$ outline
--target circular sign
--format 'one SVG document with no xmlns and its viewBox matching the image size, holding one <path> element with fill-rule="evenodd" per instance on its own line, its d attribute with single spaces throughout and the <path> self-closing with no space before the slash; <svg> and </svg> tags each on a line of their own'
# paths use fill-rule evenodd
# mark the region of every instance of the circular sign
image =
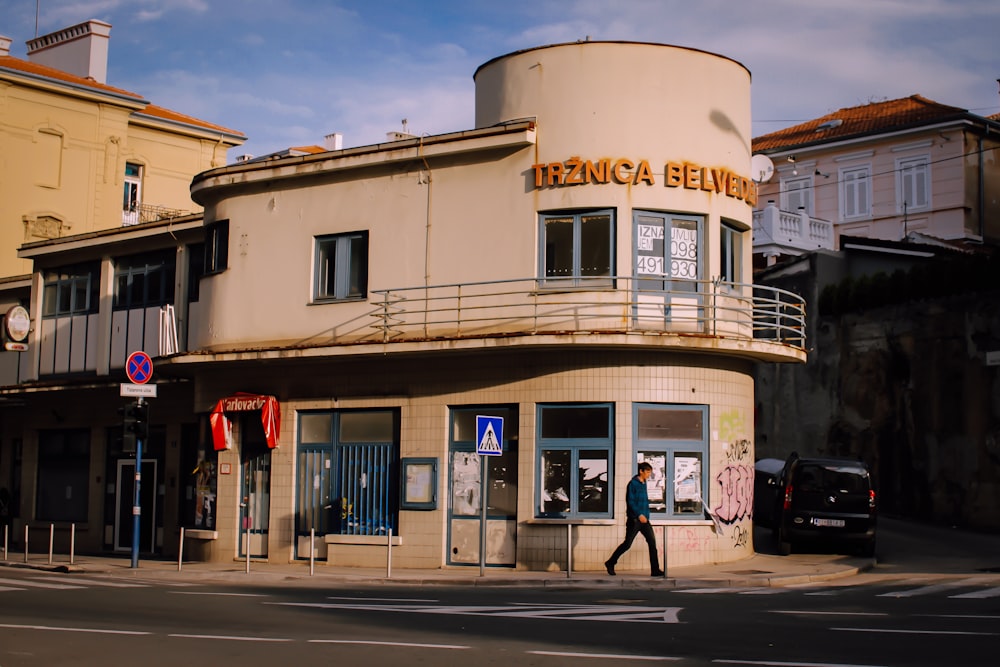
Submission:
<svg viewBox="0 0 1000 667">
<path fill-rule="evenodd" d="M 9 309 L 6 313 L 4 323 L 7 336 L 11 341 L 20 343 L 26 340 L 30 331 L 30 317 L 28 312 L 23 306 L 17 305 Z"/>
<path fill-rule="evenodd" d="M 152 361 L 148 354 L 143 351 L 137 351 L 130 354 L 126 363 L 126 373 L 128 378 L 132 383 L 139 384 L 144 384 L 149 381 L 152 376 L 153 368 Z"/>
</svg>

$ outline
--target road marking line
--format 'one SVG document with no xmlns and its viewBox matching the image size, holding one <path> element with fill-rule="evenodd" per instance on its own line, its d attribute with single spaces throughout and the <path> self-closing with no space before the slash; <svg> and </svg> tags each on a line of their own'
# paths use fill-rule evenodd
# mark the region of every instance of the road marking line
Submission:
<svg viewBox="0 0 1000 667">
<path fill-rule="evenodd" d="M 945 583 L 943 584 L 936 584 L 923 586 L 918 588 L 879 594 L 878 597 L 886 597 L 901 598 L 936 593 L 954 589 L 961 586 L 961 584 L 951 583 Z"/>
<path fill-rule="evenodd" d="M 621 654 L 596 654 L 573 652 L 563 652 L 534 650 L 526 652 L 530 654 L 550 656 L 588 658 L 626 660 L 653 661 L 674 661 L 681 660 L 681 657 L 663 656 L 644 656 Z"/>
<path fill-rule="evenodd" d="M 826 663 L 804 662 L 770 661 L 743 660 L 733 659 L 714 659 L 712 663 L 730 664 L 759 665 L 777 667 L 883 667 L 885 666 L 864 665 L 844 663 Z"/>
<path fill-rule="evenodd" d="M 128 635 L 147 636 L 154 633 L 143 631 L 135 631 L 113 630 L 89 628 L 81 628 L 15 624 L 0 624 L 1 628 L 37 630 L 90 633 L 105 634 Z"/>
<path fill-rule="evenodd" d="M 72 581 L 89 585 L 93 585 L 111 587 L 149 587 L 149 584 L 143 583 L 123 583 L 93 578 L 79 577 L 73 576 Z M 38 578 L 34 578 L 35 581 L 43 581 L 43 579 Z"/>
<path fill-rule="evenodd" d="M 170 594 L 187 595 L 223 596 L 240 597 L 271 597 L 266 594 L 236 593 L 218 592 L 186 591 L 166 591 Z"/>
<path fill-rule="evenodd" d="M 40 581 L 33 581 L 26 579 L 0 578 L 0 583 L 39 588 L 62 590 L 79 589 L 85 587 L 66 584 L 56 584 L 44 583 Z"/>
<path fill-rule="evenodd" d="M 989 620 L 1000 619 L 1000 615 L 985 615 L 963 614 L 918 614 L 917 616 L 937 618 L 959 618 L 983 620 Z"/>
<path fill-rule="evenodd" d="M 876 612 L 851 612 L 829 611 L 797 610 L 768 610 L 772 613 L 800 615 L 823 615 L 846 616 L 888 616 L 888 613 Z"/>
<path fill-rule="evenodd" d="M 172 633 L 167 635 L 169 637 L 178 638 L 205 639 L 235 641 L 262 642 L 290 642 L 295 640 L 288 638 L 272 638 L 262 637 L 240 636 L 205 635 L 195 634 Z"/>
<path fill-rule="evenodd" d="M 830 630 L 858 632 L 898 634 L 944 635 L 960 635 L 983 636 L 995 636 L 999 633 L 986 632 L 964 631 L 915 630 L 894 629 L 858 628 L 838 627 L 834 627 Z"/>
<path fill-rule="evenodd" d="M 26 590 L 23 588 L 11 587 L 5 586 L 0 586 L 0 591 L 21 591 Z"/>
<path fill-rule="evenodd" d="M 400 602 L 429 603 L 436 603 L 440 601 L 436 599 L 402 598 L 363 597 L 353 597 L 329 596 L 325 599 L 335 600 L 358 601 L 377 601 Z"/>
<path fill-rule="evenodd" d="M 309 639 L 308 643 L 356 644 L 367 645 L 424 648 L 434 648 L 443 649 L 462 650 L 471 648 L 471 646 L 439 644 L 431 644 L 399 642 L 353 640 L 316 639 Z"/>
</svg>

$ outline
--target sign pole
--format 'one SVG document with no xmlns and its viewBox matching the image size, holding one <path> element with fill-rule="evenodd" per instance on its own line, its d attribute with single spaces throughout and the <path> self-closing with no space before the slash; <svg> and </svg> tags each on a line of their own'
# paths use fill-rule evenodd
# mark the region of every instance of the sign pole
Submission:
<svg viewBox="0 0 1000 667">
<path fill-rule="evenodd" d="M 480 521 L 481 525 L 480 534 L 480 577 L 485 576 L 486 555 L 487 547 L 487 516 L 488 494 L 486 456 L 502 456 L 503 450 L 503 417 L 476 415 L 476 452 L 479 456 L 480 470 L 480 502 L 481 506 Z"/>
<path fill-rule="evenodd" d="M 137 437 L 136 442 L 136 455 L 133 514 L 133 529 L 131 553 L 131 568 L 135 569 L 138 568 L 138 559 L 140 542 L 141 522 L 141 498 L 140 493 L 143 437 Z M 141 406 L 143 402 L 143 398 L 139 397 L 136 402 Z"/>
<path fill-rule="evenodd" d="M 480 560 L 480 576 L 485 577 L 487 528 L 487 507 L 486 496 L 487 490 L 486 473 L 487 469 L 485 456 L 479 455 L 480 469 L 480 480 L 481 488 L 480 495 L 481 515 L 480 546 L 479 550 Z"/>
</svg>

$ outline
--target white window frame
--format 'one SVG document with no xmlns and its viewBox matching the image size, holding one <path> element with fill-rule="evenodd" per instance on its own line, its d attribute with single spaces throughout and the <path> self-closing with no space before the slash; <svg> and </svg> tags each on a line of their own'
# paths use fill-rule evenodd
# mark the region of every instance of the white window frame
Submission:
<svg viewBox="0 0 1000 667">
<path fill-rule="evenodd" d="M 901 214 L 928 210 L 931 206 L 931 181 L 930 155 L 923 155 L 896 159 L 896 188 L 897 212 Z M 922 189 L 923 197 L 919 196 Z"/>
<path fill-rule="evenodd" d="M 840 169 L 839 177 L 840 187 L 840 208 L 842 220 L 849 220 L 865 218 L 870 218 L 872 213 L 872 182 L 870 165 L 859 166 Z"/>
<path fill-rule="evenodd" d="M 781 191 L 781 210 L 797 213 L 802 206 L 809 217 L 814 216 L 814 176 L 801 176 L 803 177 L 783 178 L 780 185 Z"/>
<path fill-rule="evenodd" d="M 144 168 L 140 163 L 126 162 L 123 178 L 123 225 L 132 225 L 141 222 L 139 210 L 142 204 L 142 183 Z M 135 174 L 130 174 L 130 167 L 135 169 Z"/>
<path fill-rule="evenodd" d="M 363 299 L 367 297 L 369 238 L 367 230 L 347 233 L 321 236 L 315 238 L 315 265 L 313 289 L 313 301 L 317 303 Z"/>
</svg>

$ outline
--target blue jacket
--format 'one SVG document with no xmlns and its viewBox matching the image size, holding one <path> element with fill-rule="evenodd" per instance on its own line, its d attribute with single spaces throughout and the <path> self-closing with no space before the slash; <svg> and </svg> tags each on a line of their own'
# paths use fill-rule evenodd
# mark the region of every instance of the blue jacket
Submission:
<svg viewBox="0 0 1000 667">
<path fill-rule="evenodd" d="M 626 496 L 627 519 L 637 520 L 640 515 L 645 516 L 648 521 L 650 513 L 647 489 L 646 484 L 640 480 L 638 475 L 635 475 L 627 485 Z"/>
</svg>

